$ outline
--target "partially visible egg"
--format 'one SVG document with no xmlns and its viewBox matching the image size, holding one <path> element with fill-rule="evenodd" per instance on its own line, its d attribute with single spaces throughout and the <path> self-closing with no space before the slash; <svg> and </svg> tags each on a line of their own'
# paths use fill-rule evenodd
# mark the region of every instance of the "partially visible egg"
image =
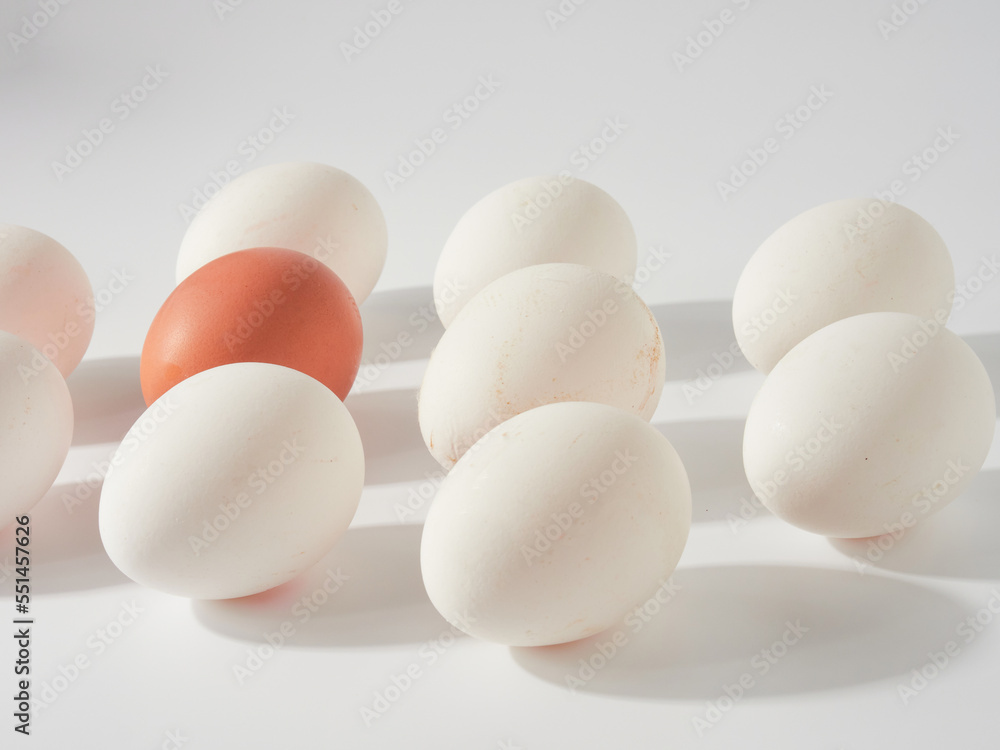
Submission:
<svg viewBox="0 0 1000 750">
<path fill-rule="evenodd" d="M 7 525 L 17 516 L 27 512 L 52 486 L 65 460 L 71 443 L 74 421 L 73 407 L 68 387 L 55 365 L 28 342 L 10 333 L 0 331 L 0 475 L 3 489 L 0 493 L 0 527 Z"/>
<path fill-rule="evenodd" d="M 92 337 L 95 319 L 95 309 L 92 287 L 82 266 L 65 247 L 43 233 L 24 227 L 0 223 L 0 329 L 22 337 L 56 364 L 63 377 L 67 377 L 81 361 Z"/>
<path fill-rule="evenodd" d="M 574 402 L 553 404 L 530 410 L 493 429 L 456 464 L 441 486 L 426 518 L 421 545 L 421 568 L 425 587 L 434 606 L 453 625 L 472 636 L 514 646 L 536 646 L 568 642 L 597 633 L 615 624 L 670 577 L 684 549 L 692 518 L 690 485 L 682 462 L 667 439 L 639 417 L 603 404 Z"/>
<path fill-rule="evenodd" d="M 418 415 L 422 436 L 433 456 L 445 467 L 451 467 L 473 443 L 494 426 L 532 407 L 559 401 L 593 401 L 619 407 L 649 420 L 657 406 L 665 379 L 663 340 L 653 314 L 631 288 L 607 273 L 577 264 L 543 264 L 514 271 L 489 284 L 468 303 L 446 331 L 431 356 L 419 394 Z"/>
<path fill-rule="evenodd" d="M 434 280 L 434 301 L 441 322 L 447 328 L 464 305 L 480 290 L 494 280 L 512 271 L 534 264 L 566 262 L 588 265 L 624 280 L 630 279 L 637 268 L 637 243 L 632 224 L 622 207 L 607 193 L 589 182 L 565 175 L 529 177 L 503 186 L 478 201 L 461 218 L 446 241 L 437 265 Z"/>
<path fill-rule="evenodd" d="M 180 381 L 209 368 L 237 362 L 265 362 L 291 367 L 313 376 L 344 400 L 353 383 L 360 364 L 362 348 L 362 324 L 357 306 L 346 286 L 327 266 L 300 252 L 277 248 L 255 248 L 227 254 L 205 265 L 186 278 L 169 296 L 153 320 L 144 343 L 139 369 L 142 388 L 147 406 Z"/>
<path fill-rule="evenodd" d="M 954 289 L 954 268 L 944 241 L 928 222 L 904 206 L 869 198 L 840 200 L 818 206 L 793 218 L 767 238 L 749 260 L 734 291 L 733 322 L 738 343 L 751 366 L 767 374 L 784 354 L 808 335 L 842 318 L 869 312 L 902 312 L 946 322 L 951 311 Z"/>
<path fill-rule="evenodd" d="M 849 317 L 818 330 L 794 347 L 773 369 L 752 403 L 746 422 L 743 446 L 744 463 L 749 483 L 764 505 L 780 518 L 808 531 L 833 537 L 857 538 L 874 536 L 909 528 L 955 499 L 982 467 L 992 441 L 996 419 L 995 393 L 983 364 L 963 340 L 934 321 L 902 313 L 882 312 Z"/>
<path fill-rule="evenodd" d="M 99 526 L 104 547 L 117 568 L 138 583 L 172 594 L 201 599 L 233 598 L 258 593 L 290 580 L 325 555 L 348 528 L 358 505 L 364 482 L 364 457 L 359 433 L 345 406 L 327 387 L 301 372 L 272 364 L 238 363 L 207 370 L 184 381 L 163 395 L 136 421 L 114 455 L 100 497 Z"/>
<path fill-rule="evenodd" d="M 303 162 L 290 162 L 261 167 L 238 177 L 213 196 L 192 221 L 182 241 L 177 262 L 178 283 L 204 264 L 227 253 L 255 247 L 283 247 L 309 254 L 329 266 L 344 282 L 359 305 L 369 295 L 381 274 L 387 252 L 387 231 L 383 213 L 371 192 L 358 180 L 344 171 L 322 164 Z"/>
</svg>

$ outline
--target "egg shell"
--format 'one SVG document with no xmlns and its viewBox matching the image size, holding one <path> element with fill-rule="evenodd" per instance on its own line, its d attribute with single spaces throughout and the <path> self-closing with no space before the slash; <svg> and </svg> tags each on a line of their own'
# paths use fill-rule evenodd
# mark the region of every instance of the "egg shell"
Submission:
<svg viewBox="0 0 1000 750">
<path fill-rule="evenodd" d="M 192 221 L 181 243 L 177 263 L 178 283 L 204 264 L 227 253 L 255 247 L 281 247 L 300 251 L 324 262 L 343 280 L 359 304 L 368 296 L 378 280 L 385 262 L 387 247 L 387 231 L 384 216 L 375 198 L 361 182 L 346 172 L 323 164 L 291 161 L 258 168 L 236 178 L 211 198 Z"/>
<path fill-rule="evenodd" d="M 954 268 L 944 241 L 929 223 L 908 208 L 870 198 L 839 200 L 812 208 L 787 222 L 764 241 L 746 265 L 733 296 L 733 322 L 737 340 L 750 365 L 767 374 L 784 354 L 808 335 L 842 318 L 870 312 L 905 312 L 922 318 L 949 317 L 954 289 Z"/>
<path fill-rule="evenodd" d="M 421 569 L 426 590 L 435 607 L 451 624 L 478 638 L 515 646 L 534 646 L 561 643 L 583 638 L 612 626 L 670 577 L 684 549 L 691 522 L 691 489 L 682 462 L 667 439 L 642 419 L 616 408 L 596 403 L 572 402 L 543 406 L 518 415 L 489 433 L 460 460 L 441 485 L 427 516 L 421 543 Z"/>
<path fill-rule="evenodd" d="M 419 395 L 418 414 L 421 433 L 432 455 L 445 467 L 451 467 L 472 444 L 494 426 L 530 408 L 558 401 L 594 401 L 619 407 L 649 420 L 656 408 L 666 376 L 662 336 L 651 312 L 631 288 L 609 274 L 577 264 L 542 264 L 514 271 L 489 284 L 469 302 L 445 332 L 430 358 Z"/>
<path fill-rule="evenodd" d="M 65 247 L 47 235 L 29 228 L 8 224 L 0 224 L 0 329 L 15 334 L 28 342 L 54 362 L 64 377 L 68 376 L 81 361 L 91 340 L 96 316 L 92 288 L 83 267 Z"/>
<path fill-rule="evenodd" d="M 992 442 L 996 417 L 995 395 L 984 366 L 964 341 L 937 323 L 902 313 L 882 312 L 849 317 L 825 327 L 800 342 L 775 366 L 751 405 L 745 427 L 743 454 L 748 481 L 764 505 L 780 518 L 808 531 L 833 537 L 858 538 L 880 535 L 911 527 L 956 498 L 981 468 Z"/>
<path fill-rule="evenodd" d="M 26 341 L 10 333 L 0 331 L 0 474 L 3 478 L 3 490 L 0 494 L 0 527 L 7 525 L 17 516 L 25 513 L 41 499 L 53 484 L 65 460 L 71 443 L 74 421 L 73 405 L 67 385 L 56 366 Z"/>
<path fill-rule="evenodd" d="M 101 493 L 99 516 L 100 535 L 109 557 L 122 572 L 139 583 L 164 592 L 199 599 L 233 598 L 261 592 L 290 580 L 325 555 L 348 528 L 358 505 L 364 482 L 364 457 L 359 433 L 347 409 L 329 389 L 308 376 L 288 368 L 265 363 L 238 363 L 200 372 L 164 394 L 135 423 L 115 453 Z"/>
<path fill-rule="evenodd" d="M 140 362 L 140 379 L 147 406 L 185 378 L 218 365 L 249 361 L 266 362 L 298 369 L 322 382 L 344 400 L 350 390 L 359 368 L 362 350 L 362 324 L 357 305 L 344 283 L 325 265 L 302 253 L 278 248 L 255 248 L 225 255 L 201 267 L 179 285 L 161 307 L 148 331 Z"/>
<path fill-rule="evenodd" d="M 636 270 L 637 246 L 634 230 L 624 210 L 609 194 L 589 182 L 563 174 L 526 178 L 503 186 L 480 200 L 463 215 L 446 241 L 436 268 L 434 280 L 434 298 L 437 312 L 444 326 L 448 327 L 465 304 L 486 285 L 509 272 L 534 264 L 568 262 L 591 266 L 624 280 L 630 279 Z"/>
</svg>

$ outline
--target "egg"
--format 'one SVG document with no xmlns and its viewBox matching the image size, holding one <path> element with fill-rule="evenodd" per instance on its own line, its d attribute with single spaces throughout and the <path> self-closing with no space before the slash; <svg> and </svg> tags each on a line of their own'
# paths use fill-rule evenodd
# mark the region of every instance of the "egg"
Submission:
<svg viewBox="0 0 1000 750">
<path fill-rule="evenodd" d="M 387 230 L 383 214 L 374 197 L 362 183 L 348 173 L 323 164 L 292 162 L 258 168 L 236 178 L 211 198 L 192 221 L 182 241 L 177 262 L 177 283 L 205 264 L 227 253 L 255 247 L 282 247 L 306 253 L 323 262 L 341 278 L 359 304 L 370 294 L 382 271 L 387 252 Z"/>
<path fill-rule="evenodd" d="M 613 626 L 671 576 L 684 548 L 691 523 L 691 492 L 684 465 L 667 439 L 639 417 L 607 405 L 567 401 L 526 411 L 492 430 L 464 456 L 444 480 L 430 508 L 423 531 L 420 555 L 423 580 L 432 603 L 449 622 L 472 636 L 512 646 L 536 646 L 574 641 Z"/>
<path fill-rule="evenodd" d="M 491 428 L 528 409 L 548 403 L 563 401 L 593 401 L 619 407 L 649 420 L 655 411 L 665 379 L 663 340 L 653 314 L 631 288 L 605 272 L 577 264 L 541 264 L 514 271 L 487 285 L 463 308 L 432 352 L 419 394 L 418 417 L 422 436 L 431 453 L 444 466 L 450 468 L 472 444 Z"/>
<path fill-rule="evenodd" d="M 767 374 L 787 351 L 813 332 L 842 318 L 869 312 L 905 312 L 924 318 L 950 314 L 954 290 L 954 269 L 944 241 L 929 223 L 906 207 L 868 198 L 839 200 L 810 209 L 787 222 L 764 241 L 750 259 L 738 281 L 733 300 L 733 321 L 737 342 L 750 365 Z"/>
<path fill-rule="evenodd" d="M 0 474 L 3 478 L 3 491 L 0 495 L 0 528 L 27 511 L 41 499 L 54 483 L 70 448 L 74 422 L 73 406 L 67 385 L 55 365 L 28 342 L 10 333 L 0 331 Z"/>
<path fill-rule="evenodd" d="M 328 267 L 306 254 L 279 248 L 256 248 L 231 253 L 213 260 L 190 275 L 170 295 L 153 320 L 144 343 L 140 364 L 140 379 L 147 406 L 184 379 L 209 368 L 239 362 L 266 362 L 298 369 L 323 383 L 344 400 L 356 377 L 362 353 L 362 324 L 357 305 L 344 283 Z"/>
<path fill-rule="evenodd" d="M 112 457 L 99 502 L 99 528 L 104 547 L 116 566 L 136 582 L 164 592 L 197 599 L 233 598 L 258 593 L 288 581 L 324 556 L 348 528 L 359 502 L 364 480 L 364 457 L 359 433 L 345 406 L 326 386 L 298 371 L 267 363 L 236 363 L 204 371 L 185 380 L 162 396 L 136 421 Z"/>
<path fill-rule="evenodd" d="M 27 341 L 56 364 L 63 377 L 67 377 L 81 361 L 92 337 L 96 315 L 92 288 L 83 267 L 65 247 L 50 237 L 32 229 L 8 224 L 0 224 L 0 329 L 14 334 Z"/>
<path fill-rule="evenodd" d="M 634 230 L 624 210 L 610 195 L 594 185 L 565 174 L 527 178 L 503 186 L 480 200 L 463 215 L 446 241 L 436 268 L 434 280 L 434 299 L 437 313 L 443 325 L 448 327 L 460 310 L 486 285 L 509 272 L 531 265 L 555 262 L 568 262 L 591 266 L 624 280 L 630 279 L 636 270 L 637 246 Z"/>
<path fill-rule="evenodd" d="M 756 495 L 775 515 L 801 528 L 832 537 L 859 538 L 899 532 L 913 526 L 957 497 L 981 468 L 992 442 L 996 417 L 995 394 L 985 368 L 968 345 L 939 322 L 893 311 L 846 317 L 808 336 L 777 363 L 752 403 L 746 422 L 743 445 L 745 472 Z"/>
</svg>

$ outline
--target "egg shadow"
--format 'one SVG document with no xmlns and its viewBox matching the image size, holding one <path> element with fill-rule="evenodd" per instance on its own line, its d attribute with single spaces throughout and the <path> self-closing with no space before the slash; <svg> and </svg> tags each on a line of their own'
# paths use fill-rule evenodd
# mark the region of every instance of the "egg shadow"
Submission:
<svg viewBox="0 0 1000 750">
<path fill-rule="evenodd" d="M 194 616 L 209 630 L 234 640 L 263 644 L 265 633 L 275 632 L 287 620 L 296 628 L 288 643 L 289 647 L 349 647 L 391 644 L 421 643 L 439 636 L 450 627 L 433 607 L 424 589 L 420 569 L 421 525 L 352 527 L 332 551 L 310 569 L 290 582 L 261 594 L 237 599 L 193 601 Z M 322 586 L 328 579 L 335 591 L 327 597 Z M 311 608 L 302 604 L 303 597 L 308 598 L 318 595 Z M 331 581 L 343 579 L 338 589 Z"/>
<path fill-rule="evenodd" d="M 389 346 L 394 343 L 400 343 L 401 335 L 408 342 L 389 358 L 393 361 L 404 361 L 428 358 L 444 331 L 436 314 L 432 287 L 426 286 L 372 293 L 360 306 L 364 337 L 362 356 L 363 361 L 372 363 L 380 355 L 387 355 L 382 345 Z"/>
<path fill-rule="evenodd" d="M 413 389 L 373 391 L 349 395 L 345 403 L 359 429 L 365 453 L 366 485 L 373 485 L 406 482 L 439 474 L 442 470 L 423 442 L 417 419 L 417 391 Z"/>
<path fill-rule="evenodd" d="M 666 376 L 667 381 L 686 381 L 698 377 L 698 371 L 717 363 L 716 355 L 728 362 L 728 356 L 732 357 L 731 365 L 723 368 L 725 375 L 752 369 L 735 344 L 735 334 L 733 329 L 731 300 L 711 300 L 661 304 L 650 307 L 664 337 Z"/>
<path fill-rule="evenodd" d="M 67 379 L 74 410 L 74 422 L 73 445 L 89 445 L 121 441 L 129 429 L 145 410 L 146 406 L 141 392 L 138 357 L 84 360 Z"/>
<path fill-rule="evenodd" d="M 949 505 L 925 518 L 897 538 L 888 535 L 875 539 L 830 539 L 830 544 L 838 551 L 865 566 L 919 575 L 953 578 L 993 580 L 1000 579 L 1000 547 L 997 543 L 997 531 L 1000 527 L 1000 469 L 980 472 L 961 496 Z"/>
<path fill-rule="evenodd" d="M 983 363 L 990 377 L 996 400 L 1000 404 L 1000 333 L 976 334 L 962 337 L 966 341 Z"/>
<path fill-rule="evenodd" d="M 54 486 L 30 511 L 30 530 L 31 588 L 33 593 L 44 594 L 96 589 L 131 583 L 130 579 L 120 572 L 107 555 L 100 537 L 98 522 L 98 510 L 101 485 L 96 481 L 92 483 L 78 482 Z M 0 550 L 10 550 L 13 561 L 15 524 L 10 524 L 0 531 Z"/>
<path fill-rule="evenodd" d="M 722 689 L 749 673 L 754 683 L 742 700 L 841 688 L 902 676 L 925 663 L 928 651 L 937 650 L 954 635 L 954 627 L 968 614 L 957 600 L 899 579 L 824 568 L 746 565 L 679 569 L 673 576 L 679 592 L 645 623 L 640 618 L 581 641 L 557 646 L 510 649 L 516 663 L 540 679 L 567 687 L 567 675 L 580 676 L 580 660 L 591 660 L 599 643 L 605 643 L 620 629 L 629 639 L 580 690 L 601 694 L 664 700 L 714 700 L 724 694 Z M 766 653 L 788 631 L 790 643 L 795 636 L 789 625 L 807 628 L 779 659 Z"/>
<path fill-rule="evenodd" d="M 702 420 L 659 423 L 653 426 L 668 438 L 677 451 L 685 467 L 691 484 L 693 509 L 692 522 L 725 521 L 730 514 L 738 516 L 741 510 L 741 498 L 753 503 L 754 498 L 743 469 L 742 448 L 744 420 Z M 758 513 L 769 513 L 754 503 Z"/>
</svg>

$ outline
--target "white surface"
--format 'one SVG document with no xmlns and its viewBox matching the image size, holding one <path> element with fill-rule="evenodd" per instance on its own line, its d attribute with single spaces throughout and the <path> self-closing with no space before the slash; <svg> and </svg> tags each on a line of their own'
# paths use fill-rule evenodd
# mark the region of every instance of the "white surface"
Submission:
<svg viewBox="0 0 1000 750">
<path fill-rule="evenodd" d="M 87 358 L 71 381 L 77 412 L 76 444 L 55 488 L 34 514 L 35 687 L 83 654 L 90 664 L 34 723 L 33 747 L 161 747 L 179 729 L 187 747 L 790 748 L 991 747 L 996 743 L 1000 625 L 958 632 L 999 590 L 1000 453 L 995 443 L 985 470 L 962 497 L 860 572 L 851 555 L 866 553 L 797 530 L 752 507 L 740 464 L 741 420 L 762 377 L 726 353 L 733 340 L 728 301 L 744 263 L 759 243 L 785 220 L 822 201 L 900 187 L 899 200 L 929 220 L 947 242 L 962 286 L 996 251 L 998 22 L 1000 6 L 986 2 L 928 2 L 886 41 L 877 24 L 893 14 L 892 2 L 586 3 L 554 31 L 544 15 L 558 3 L 409 2 L 350 64 L 338 47 L 383 4 L 255 1 L 219 19 L 211 3 L 69 3 L 17 53 L 0 45 L 0 219 L 47 232 L 79 256 L 98 294 L 97 328 Z M 510 180 L 565 168 L 609 191 L 630 215 L 639 239 L 641 292 L 661 322 L 668 352 L 668 381 L 655 421 L 675 444 L 692 478 L 696 522 L 675 579 L 681 588 L 585 689 L 570 693 L 563 681 L 595 644 L 530 653 L 452 637 L 422 591 L 417 562 L 422 509 L 401 525 L 394 508 L 432 493 L 438 470 L 418 437 L 414 391 L 439 328 L 427 322 L 435 257 L 458 217 L 480 197 Z M 140 407 L 136 358 L 155 310 L 172 288 L 174 263 L 185 225 L 178 208 L 233 159 L 244 168 L 291 159 L 324 161 L 353 173 L 372 190 L 388 217 L 389 255 L 383 279 L 364 307 L 368 359 L 390 349 L 391 366 L 363 368 L 359 393 L 350 399 L 368 455 L 367 485 L 354 528 L 311 578 L 257 601 L 199 605 L 127 584 L 104 557 L 96 531 L 97 491 L 77 482 L 109 456 Z M 993 280 L 954 311 L 950 325 L 971 343 L 1000 383 L 1000 282 Z M 297 633 L 242 686 L 232 674 L 268 632 L 290 618 Z M 50 164 L 106 116 L 113 126 L 100 147 L 60 183 Z M 961 649 L 939 676 L 905 706 L 896 687 L 952 639 Z M 748 671 L 756 685 L 701 739 L 691 721 Z M 727 202 L 715 184 L 770 137 L 780 148 Z M 390 191 L 383 174 L 438 127 L 447 138 L 413 175 Z M 692 65 L 679 72 L 671 56 L 728 7 L 734 20 Z M 415 664 L 420 676 L 385 715 L 367 727 L 359 711 Z M 316 590 L 337 567 L 351 578 L 303 625 L 293 601 Z M 751 662 L 798 619 L 810 629 L 765 676 Z M 251 164 L 247 140 L 284 108 L 288 122 Z M 833 92 L 797 131 L 778 122 L 809 100 L 811 88 Z M 109 646 L 99 636 L 132 600 L 143 610 Z M 4 3 L 0 30 L 17 30 L 35 2 Z M 578 150 L 603 132 L 616 138 L 593 163 Z M 133 111 L 118 98 L 145 78 L 152 91 Z M 946 149 L 925 173 L 911 160 L 937 140 Z M 478 88 L 485 99 L 467 120 L 451 109 Z M 0 665 L 11 687 L 12 638 L 0 639 Z M 720 373 L 703 392 L 688 381 L 718 361 Z M 13 556 L 10 529 L 0 534 L 0 561 Z M 742 510 L 752 519 L 734 531 L 725 518 Z M 0 607 L 11 607 L 12 578 L 7 578 Z M 949 146 L 938 129 L 959 135 Z"/>
</svg>

